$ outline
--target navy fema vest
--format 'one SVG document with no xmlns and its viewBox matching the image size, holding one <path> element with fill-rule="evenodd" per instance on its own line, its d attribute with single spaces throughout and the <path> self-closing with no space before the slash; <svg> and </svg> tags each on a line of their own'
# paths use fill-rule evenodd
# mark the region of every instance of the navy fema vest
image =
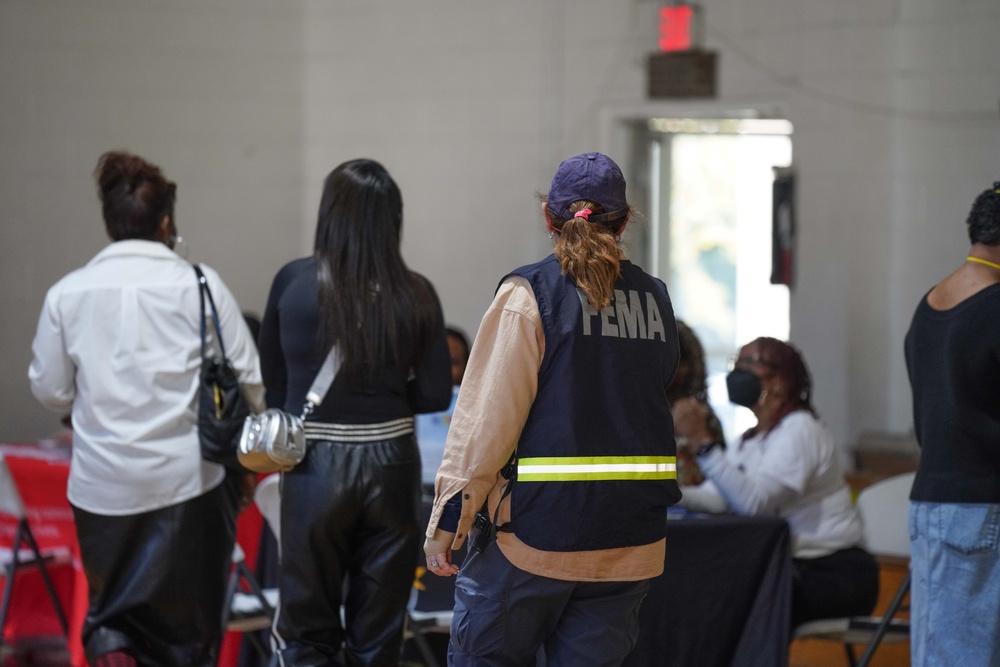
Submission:
<svg viewBox="0 0 1000 667">
<path fill-rule="evenodd" d="M 545 335 L 545 353 L 539 370 L 537 394 L 517 444 L 517 468 L 511 494 L 511 530 L 527 545 L 545 551 L 587 551 L 655 543 L 666 535 L 666 508 L 678 501 L 681 495 L 676 482 L 676 450 L 672 419 L 664 392 L 678 364 L 678 340 L 672 306 L 664 283 L 623 260 L 612 303 L 598 313 L 569 277 L 562 274 L 559 261 L 551 255 L 543 261 L 511 272 L 528 280 L 538 303 Z"/>
</svg>

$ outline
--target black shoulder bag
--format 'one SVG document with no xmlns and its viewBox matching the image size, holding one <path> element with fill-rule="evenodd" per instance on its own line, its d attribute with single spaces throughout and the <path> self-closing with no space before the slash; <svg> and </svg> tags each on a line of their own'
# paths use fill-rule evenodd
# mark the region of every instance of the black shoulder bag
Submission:
<svg viewBox="0 0 1000 667">
<path fill-rule="evenodd" d="M 237 375 L 227 357 L 217 310 L 205 276 L 196 264 L 194 268 L 199 284 L 201 310 L 199 314 L 201 342 L 201 364 L 198 409 L 198 426 L 201 454 L 205 460 L 223 465 L 241 471 L 245 471 L 238 461 L 237 450 L 245 419 L 250 413 L 249 406 L 241 391 Z M 211 315 L 222 357 L 207 357 L 205 305 L 206 296 L 211 309 Z"/>
</svg>

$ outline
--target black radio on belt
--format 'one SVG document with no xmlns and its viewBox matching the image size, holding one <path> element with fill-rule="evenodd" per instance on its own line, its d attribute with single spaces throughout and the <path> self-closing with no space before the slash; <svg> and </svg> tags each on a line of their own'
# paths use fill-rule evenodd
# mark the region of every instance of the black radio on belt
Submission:
<svg viewBox="0 0 1000 667">
<path fill-rule="evenodd" d="M 477 531 L 470 544 L 470 548 L 481 553 L 491 542 L 495 540 L 497 529 L 495 525 L 489 518 L 485 511 L 481 511 L 476 514 L 474 522 L 474 527 Z"/>
<path fill-rule="evenodd" d="M 503 468 L 499 471 L 501 476 L 508 481 L 498 502 L 494 519 L 490 520 L 486 501 L 475 517 L 474 526 L 477 531 L 470 541 L 470 548 L 481 553 L 495 540 L 498 530 L 511 531 L 511 526 L 509 522 L 498 528 L 495 522 L 499 511 L 500 504 L 511 492 L 513 482 L 516 477 L 516 452 L 511 454 L 511 456 Z"/>
</svg>

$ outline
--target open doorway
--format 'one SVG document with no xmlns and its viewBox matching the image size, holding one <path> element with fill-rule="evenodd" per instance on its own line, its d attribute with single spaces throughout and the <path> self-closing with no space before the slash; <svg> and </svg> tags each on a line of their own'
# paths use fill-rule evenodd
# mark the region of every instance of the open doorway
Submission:
<svg viewBox="0 0 1000 667">
<path fill-rule="evenodd" d="M 772 191 L 777 169 L 785 173 L 792 163 L 791 123 L 781 119 L 731 119 L 651 118 L 640 128 L 635 165 L 646 170 L 648 225 L 643 235 L 633 241 L 632 256 L 667 283 L 677 316 L 694 329 L 705 348 L 710 400 L 730 440 L 755 422 L 748 410 L 730 405 L 724 382 L 730 356 L 743 344 L 761 335 L 787 340 L 789 332 L 789 287 L 772 283 L 772 236 L 774 229 Z"/>
</svg>

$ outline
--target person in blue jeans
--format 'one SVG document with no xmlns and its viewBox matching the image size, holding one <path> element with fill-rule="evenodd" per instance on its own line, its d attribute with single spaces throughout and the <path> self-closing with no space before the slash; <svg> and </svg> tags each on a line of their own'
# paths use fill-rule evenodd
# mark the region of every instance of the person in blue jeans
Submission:
<svg viewBox="0 0 1000 667">
<path fill-rule="evenodd" d="M 966 223 L 972 246 L 963 264 L 927 293 L 918 305 L 905 341 L 905 354 L 913 396 L 915 432 L 922 451 L 912 491 L 909 524 L 911 540 L 911 649 L 913 665 L 962 665 L 966 667 L 1000 665 L 1000 384 L 996 383 L 1000 373 L 1000 181 L 976 198 Z"/>
</svg>

